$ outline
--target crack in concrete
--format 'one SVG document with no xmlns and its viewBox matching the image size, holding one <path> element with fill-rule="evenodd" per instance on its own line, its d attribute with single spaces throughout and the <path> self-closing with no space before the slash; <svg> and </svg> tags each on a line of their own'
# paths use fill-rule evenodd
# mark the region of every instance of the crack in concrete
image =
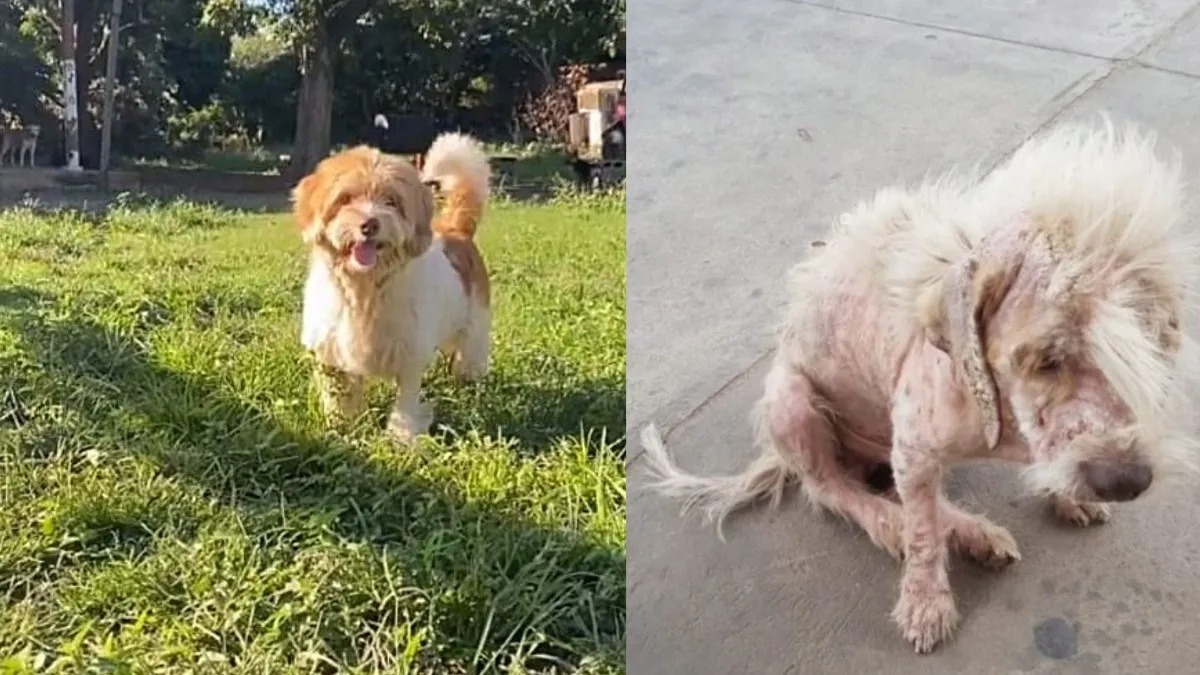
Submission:
<svg viewBox="0 0 1200 675">
<path fill-rule="evenodd" d="M 1105 60 L 1109 58 L 1101 55 L 1063 47 L 996 36 L 947 25 L 924 22 L 840 7 L 810 0 L 779 0 L 787 3 L 825 10 L 847 15 L 873 19 L 912 27 L 938 31 L 989 40 L 1013 45 L 1033 48 L 1076 56 Z"/>
</svg>

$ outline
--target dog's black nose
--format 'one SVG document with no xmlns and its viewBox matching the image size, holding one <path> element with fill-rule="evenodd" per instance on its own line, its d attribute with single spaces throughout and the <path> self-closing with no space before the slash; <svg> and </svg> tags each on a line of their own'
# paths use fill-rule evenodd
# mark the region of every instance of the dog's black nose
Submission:
<svg viewBox="0 0 1200 675">
<path fill-rule="evenodd" d="M 1081 463 L 1083 478 L 1101 501 L 1129 501 L 1140 495 L 1150 486 L 1153 476 L 1150 467 L 1141 463 L 1118 463 L 1101 460 L 1088 460 Z"/>
<path fill-rule="evenodd" d="M 375 218 L 368 218 L 361 226 L 361 232 L 364 237 L 372 237 L 376 235 L 380 228 L 379 221 Z"/>
</svg>

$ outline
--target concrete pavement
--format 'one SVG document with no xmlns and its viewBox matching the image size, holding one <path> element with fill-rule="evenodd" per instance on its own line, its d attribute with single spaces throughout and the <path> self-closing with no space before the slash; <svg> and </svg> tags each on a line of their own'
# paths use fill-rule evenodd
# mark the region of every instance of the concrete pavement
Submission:
<svg viewBox="0 0 1200 675">
<path fill-rule="evenodd" d="M 799 2 L 776 0 L 641 1 L 629 6 L 629 87 L 635 110 L 630 146 L 628 267 L 629 583 L 628 664 L 631 675 L 735 673 L 1147 673 L 1191 670 L 1200 658 L 1200 488 L 1164 489 L 1116 510 L 1113 524 L 1086 531 L 1067 530 L 1048 520 L 1038 503 L 1022 498 L 1016 472 L 1003 466 L 964 468 L 951 479 L 951 495 L 1012 529 L 1025 559 L 1005 573 L 987 573 L 956 561 L 953 572 L 964 621 L 955 639 L 928 657 L 915 657 L 889 621 L 900 570 L 853 529 L 791 501 L 778 511 L 755 510 L 728 523 L 726 544 L 694 518 L 679 519 L 677 505 L 640 489 L 645 479 L 635 430 L 651 419 L 670 432 L 668 443 L 686 468 L 707 472 L 736 470 L 753 454 L 745 416 L 758 392 L 773 324 L 784 301 L 780 280 L 802 250 L 836 215 L 879 186 L 939 172 L 958 162 L 994 163 L 1047 123 L 1104 110 L 1146 124 L 1183 151 L 1190 178 L 1200 178 L 1200 17 L 1195 0 L 995 3 L 942 3 L 914 0 Z"/>
</svg>

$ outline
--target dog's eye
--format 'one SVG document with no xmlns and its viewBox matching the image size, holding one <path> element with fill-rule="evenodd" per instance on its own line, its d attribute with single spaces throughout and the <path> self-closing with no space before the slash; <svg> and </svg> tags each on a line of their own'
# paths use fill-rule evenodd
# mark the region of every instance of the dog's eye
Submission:
<svg viewBox="0 0 1200 675">
<path fill-rule="evenodd" d="M 1057 372 L 1062 366 L 1062 362 L 1060 358 L 1054 355 L 1043 355 L 1039 362 L 1036 369 L 1041 374 L 1052 374 Z"/>
</svg>

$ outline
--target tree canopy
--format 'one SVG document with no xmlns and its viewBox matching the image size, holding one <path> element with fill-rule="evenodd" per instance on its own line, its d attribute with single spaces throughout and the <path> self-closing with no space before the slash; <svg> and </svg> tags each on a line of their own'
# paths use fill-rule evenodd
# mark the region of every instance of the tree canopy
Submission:
<svg viewBox="0 0 1200 675">
<path fill-rule="evenodd" d="M 157 156 L 188 153 L 215 146 L 300 146 L 309 138 L 309 151 L 321 154 L 330 143 L 358 139 L 376 112 L 424 112 L 484 135 L 511 135 L 521 105 L 549 85 L 562 65 L 623 59 L 625 27 L 624 0 L 125 0 L 120 38 L 113 140 L 117 156 Z M 0 91 L 0 116 L 43 125 L 49 146 L 57 145 L 61 79 L 59 39 L 60 0 L 0 0 L 0 69 L 7 85 Z M 75 0 L 81 153 L 84 166 L 95 165 L 99 146 L 98 125 L 111 0 Z M 322 120 L 320 106 L 329 107 Z"/>
</svg>

